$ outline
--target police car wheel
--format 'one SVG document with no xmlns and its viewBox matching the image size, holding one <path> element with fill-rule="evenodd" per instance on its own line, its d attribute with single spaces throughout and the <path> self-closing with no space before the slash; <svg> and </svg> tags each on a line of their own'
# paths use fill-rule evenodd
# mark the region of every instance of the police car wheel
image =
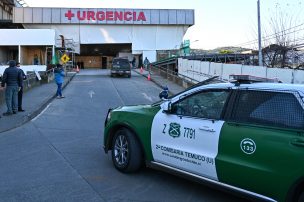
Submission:
<svg viewBox="0 0 304 202">
<path fill-rule="evenodd" d="M 142 150 L 138 141 L 133 133 L 127 129 L 123 128 L 125 129 L 121 129 L 116 132 L 113 138 L 112 145 L 112 160 L 115 167 L 117 169 L 120 171 L 125 173 L 134 172 L 140 169 L 142 164 L 143 160 Z"/>
<path fill-rule="evenodd" d="M 302 191 L 302 194 L 301 192 L 298 198 L 298 202 L 304 202 L 304 191 Z"/>
</svg>

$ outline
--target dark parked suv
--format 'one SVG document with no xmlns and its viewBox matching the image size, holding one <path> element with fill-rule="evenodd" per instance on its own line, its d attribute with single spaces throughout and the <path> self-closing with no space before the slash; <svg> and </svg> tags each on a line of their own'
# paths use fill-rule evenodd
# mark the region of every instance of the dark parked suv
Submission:
<svg viewBox="0 0 304 202">
<path fill-rule="evenodd" d="M 115 75 L 127 75 L 130 79 L 131 75 L 131 66 L 129 60 L 126 58 L 114 58 L 112 62 L 111 75 L 111 77 Z"/>
</svg>

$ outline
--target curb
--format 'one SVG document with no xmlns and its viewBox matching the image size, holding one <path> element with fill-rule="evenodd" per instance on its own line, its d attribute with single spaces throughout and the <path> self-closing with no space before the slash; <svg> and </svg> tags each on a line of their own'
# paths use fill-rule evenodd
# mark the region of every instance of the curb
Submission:
<svg viewBox="0 0 304 202">
<path fill-rule="evenodd" d="M 29 122 L 30 121 L 42 112 L 45 108 L 56 96 L 56 94 L 49 98 L 43 103 L 38 108 L 38 109 L 29 114 L 24 117 L 23 121 L 22 121 L 11 128 L 0 131 L 0 133 L 6 132 L 17 128 Z M 63 89 L 65 88 L 74 77 L 77 74 L 73 74 L 64 84 L 62 88 Z"/>
</svg>

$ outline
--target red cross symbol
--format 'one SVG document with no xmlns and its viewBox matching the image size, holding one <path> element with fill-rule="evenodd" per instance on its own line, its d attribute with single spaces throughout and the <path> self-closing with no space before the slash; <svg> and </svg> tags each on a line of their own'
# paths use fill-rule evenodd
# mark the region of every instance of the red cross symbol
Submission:
<svg viewBox="0 0 304 202">
<path fill-rule="evenodd" d="M 72 17 L 74 17 L 74 12 L 73 14 L 71 10 L 69 10 L 66 14 L 65 12 L 65 17 L 67 17 L 69 21 L 70 20 L 71 20 Z"/>
</svg>

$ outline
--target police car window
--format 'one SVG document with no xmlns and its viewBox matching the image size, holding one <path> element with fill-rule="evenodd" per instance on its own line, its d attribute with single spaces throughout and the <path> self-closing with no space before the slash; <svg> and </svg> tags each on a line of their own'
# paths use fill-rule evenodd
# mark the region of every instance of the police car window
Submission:
<svg viewBox="0 0 304 202">
<path fill-rule="evenodd" d="M 184 98 L 176 103 L 174 103 L 172 107 L 172 111 L 173 113 L 178 115 L 195 117 L 213 119 L 220 119 L 221 115 L 223 109 L 229 94 L 229 92 L 227 91 L 218 90 L 214 91 L 207 91 L 198 93 Z"/>
<path fill-rule="evenodd" d="M 300 104 L 296 98 L 292 93 L 267 92 L 255 91 L 242 91 L 240 95 L 238 102 L 234 110 L 232 115 L 232 119 L 239 122 L 266 125 L 270 126 L 279 127 L 297 128 L 304 129 L 304 111 Z"/>
</svg>

